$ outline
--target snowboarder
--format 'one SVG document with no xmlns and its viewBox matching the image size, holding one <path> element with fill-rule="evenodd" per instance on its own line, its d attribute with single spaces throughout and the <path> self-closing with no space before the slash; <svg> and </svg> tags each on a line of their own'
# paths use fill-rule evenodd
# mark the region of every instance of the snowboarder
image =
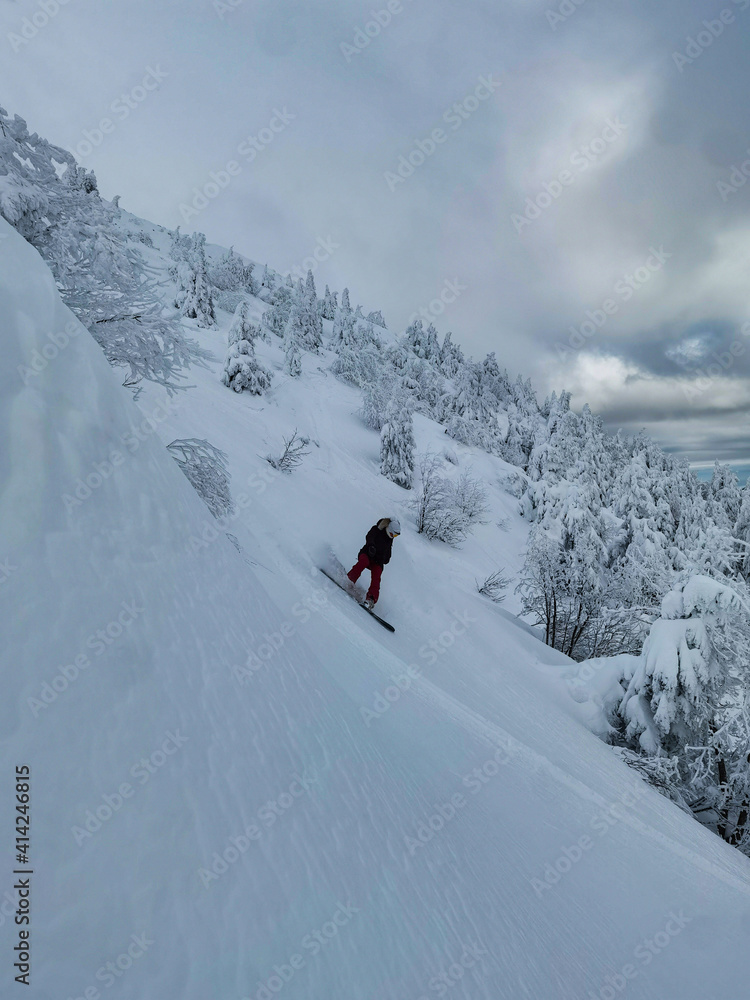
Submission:
<svg viewBox="0 0 750 1000">
<path fill-rule="evenodd" d="M 400 534 L 400 522 L 395 518 L 382 518 L 367 532 L 365 544 L 359 552 L 357 562 L 347 574 L 348 578 L 352 583 L 356 582 L 363 571 L 369 567 L 371 574 L 371 582 L 364 603 L 370 611 L 375 605 L 379 597 L 380 582 L 383 567 L 390 561 L 393 539 Z"/>
</svg>

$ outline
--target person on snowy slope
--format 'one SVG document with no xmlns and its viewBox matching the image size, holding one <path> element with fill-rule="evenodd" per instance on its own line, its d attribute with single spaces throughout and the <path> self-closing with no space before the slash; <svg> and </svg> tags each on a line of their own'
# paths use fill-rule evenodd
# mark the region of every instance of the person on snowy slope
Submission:
<svg viewBox="0 0 750 1000">
<path fill-rule="evenodd" d="M 358 561 L 347 574 L 349 581 L 356 582 L 364 570 L 369 568 L 371 573 L 371 582 L 364 603 L 369 609 L 373 608 L 379 597 L 380 584 L 383 567 L 390 561 L 393 539 L 400 534 L 400 522 L 394 518 L 383 518 L 367 532 L 365 544 L 358 554 Z"/>
</svg>

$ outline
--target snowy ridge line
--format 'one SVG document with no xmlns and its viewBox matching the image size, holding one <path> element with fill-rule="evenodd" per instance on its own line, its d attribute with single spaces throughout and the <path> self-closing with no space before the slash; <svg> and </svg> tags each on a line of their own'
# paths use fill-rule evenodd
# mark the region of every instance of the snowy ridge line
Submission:
<svg viewBox="0 0 750 1000">
<path fill-rule="evenodd" d="M 512 759 L 516 757 L 530 766 L 532 774 L 542 769 L 583 799 L 607 810 L 612 804 L 583 782 L 563 770 L 543 755 L 518 740 L 497 724 L 489 721 L 475 711 L 460 703 L 423 676 L 419 676 L 413 681 L 412 690 L 428 703 L 448 714 L 479 738 L 496 748 L 503 749 Z M 710 875 L 714 876 L 733 888 L 739 888 L 746 893 L 750 888 L 750 881 L 732 875 L 687 847 L 627 812 L 621 822 L 683 858 Z"/>
</svg>

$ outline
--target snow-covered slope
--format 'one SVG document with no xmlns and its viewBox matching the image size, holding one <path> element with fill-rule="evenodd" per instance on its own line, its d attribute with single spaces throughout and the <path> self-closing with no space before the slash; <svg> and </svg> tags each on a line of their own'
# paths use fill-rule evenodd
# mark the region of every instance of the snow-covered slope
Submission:
<svg viewBox="0 0 750 1000">
<path fill-rule="evenodd" d="M 535 665 L 569 663 L 474 590 L 473 576 L 518 559 L 524 532 L 485 525 L 460 553 L 427 543 L 407 524 L 385 576 L 381 608 L 398 630 L 387 634 L 314 568 L 326 541 L 351 559 L 374 518 L 398 507 L 403 492 L 377 475 L 376 437 L 354 417 L 357 396 L 306 357 L 306 376 L 293 390 L 278 372 L 272 395 L 261 402 L 234 395 L 217 381 L 225 344 L 220 331 L 200 335 L 218 353 L 214 370 L 198 370 L 170 413 L 156 391 L 146 390 L 136 408 L 86 331 L 74 324 L 36 376 L 18 374 L 72 322 L 40 257 L 0 219 L 0 319 L 5 360 L 0 373 L 0 623 L 3 693 L 0 710 L 5 790 L 0 798 L 3 893 L 14 885 L 12 778 L 17 763 L 31 767 L 32 987 L 26 994 L 46 1000 L 68 997 L 191 1000 L 283 997 L 327 1000 L 431 997 L 560 1000 L 592 996 L 700 1000 L 745 996 L 750 905 L 748 861 L 640 781 L 578 723 Z M 162 445 L 174 437 L 204 436 L 228 453 L 239 514 L 218 526 Z M 294 477 L 271 476 L 263 458 L 295 424 L 318 443 Z M 0 904 L 3 996 L 16 991 L 11 895 Z M 459 449 L 459 462 L 486 463 L 483 476 L 503 473 L 498 460 Z M 440 444 L 434 424 L 419 422 L 420 448 Z M 492 517 L 513 516 L 512 499 L 496 491 Z"/>
</svg>

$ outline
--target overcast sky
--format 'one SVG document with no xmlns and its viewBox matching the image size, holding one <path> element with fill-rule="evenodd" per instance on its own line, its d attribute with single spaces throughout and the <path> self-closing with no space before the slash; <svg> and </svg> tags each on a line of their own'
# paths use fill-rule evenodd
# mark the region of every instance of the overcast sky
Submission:
<svg viewBox="0 0 750 1000">
<path fill-rule="evenodd" d="M 350 288 L 353 301 L 383 312 L 390 328 L 403 329 L 416 311 L 432 309 L 440 334 L 449 330 L 475 358 L 491 350 L 513 375 L 530 376 L 541 398 L 554 388 L 572 390 L 574 409 L 588 402 L 612 431 L 646 429 L 662 446 L 700 464 L 721 461 L 750 462 L 750 182 L 750 108 L 748 104 L 750 0 L 472 0 L 380 0 L 364 4 L 337 0 L 0 0 L 0 104 L 95 170 L 104 197 L 120 194 L 122 207 L 165 226 L 204 231 L 208 238 L 285 272 L 318 250 L 317 284 Z M 205 208 L 191 205 L 208 183 Z"/>
</svg>

